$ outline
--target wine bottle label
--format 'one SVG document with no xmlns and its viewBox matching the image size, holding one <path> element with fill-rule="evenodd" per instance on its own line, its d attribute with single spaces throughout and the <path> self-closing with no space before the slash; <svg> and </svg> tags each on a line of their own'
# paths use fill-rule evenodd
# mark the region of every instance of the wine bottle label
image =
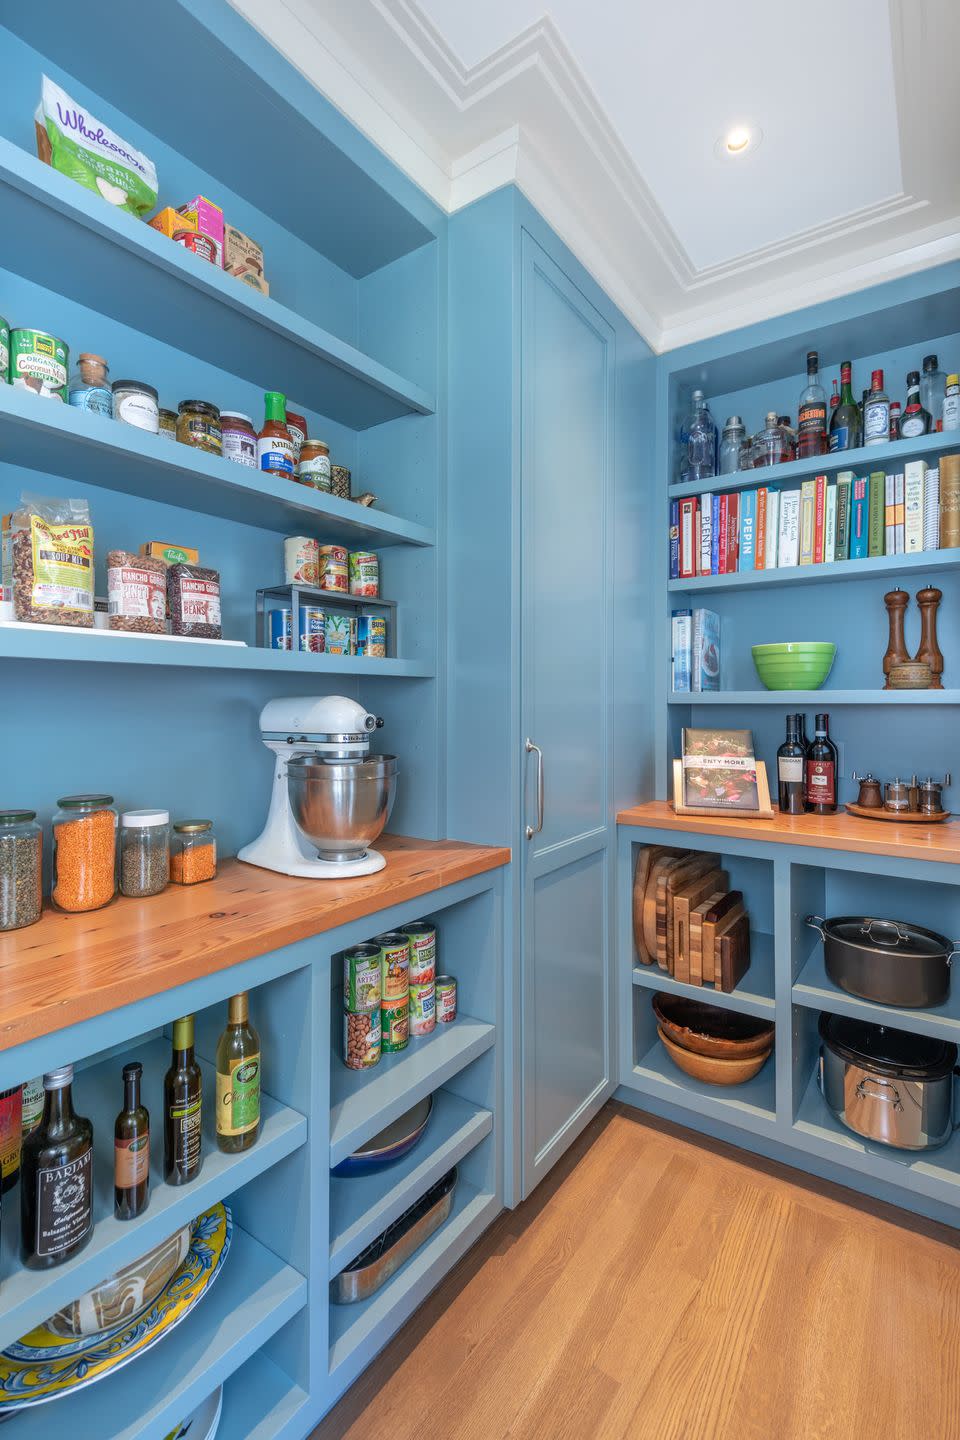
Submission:
<svg viewBox="0 0 960 1440">
<path fill-rule="evenodd" d="M 24 1139 L 38 1126 L 42 1118 L 44 1109 L 44 1090 L 42 1077 L 38 1077 L 23 1084 L 22 1091 L 22 1130 Z"/>
<path fill-rule="evenodd" d="M 35 1252 L 38 1258 L 54 1256 L 69 1250 L 82 1241 L 92 1225 L 92 1199 L 93 1153 L 91 1145 L 82 1155 L 64 1165 L 38 1169 L 36 1182 L 37 1190 Z"/>
<path fill-rule="evenodd" d="M 256 1128 L 260 1118 L 260 1056 L 258 1054 L 244 1059 L 230 1059 L 230 1074 L 218 1072 L 216 1077 L 217 1097 L 216 1122 L 218 1134 L 228 1136 L 244 1134 Z"/>
<path fill-rule="evenodd" d="M 801 782 L 804 777 L 804 762 L 803 757 L 780 757 L 778 761 L 778 777 L 781 782 Z"/>
<path fill-rule="evenodd" d="M 175 1166 L 182 1172 L 190 1171 L 199 1165 L 201 1154 L 202 1122 L 202 1094 L 199 1090 L 196 1095 L 188 1100 L 170 1105 L 168 1113 L 173 1129 L 173 1157 Z"/>
<path fill-rule="evenodd" d="M 0 1095 L 0 1170 L 4 1179 L 16 1173 L 19 1168 L 21 1144 L 21 1091 L 19 1086 Z"/>
<path fill-rule="evenodd" d="M 807 760 L 806 795 L 809 804 L 836 804 L 835 766 L 833 760 Z"/>
<path fill-rule="evenodd" d="M 123 1190 L 137 1186 L 149 1177 L 150 1151 L 149 1132 L 133 1139 L 115 1140 L 115 1186 Z"/>
</svg>

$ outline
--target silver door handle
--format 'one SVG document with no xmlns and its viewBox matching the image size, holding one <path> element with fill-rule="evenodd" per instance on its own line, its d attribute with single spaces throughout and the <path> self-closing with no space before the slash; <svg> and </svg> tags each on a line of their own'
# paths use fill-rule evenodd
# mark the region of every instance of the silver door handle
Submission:
<svg viewBox="0 0 960 1440">
<path fill-rule="evenodd" d="M 544 784 L 543 755 L 541 749 L 528 738 L 525 743 L 525 750 L 527 754 L 535 752 L 537 756 L 537 823 L 535 827 L 527 824 L 525 830 L 527 841 L 531 840 L 536 834 L 542 831 L 544 822 Z"/>
</svg>

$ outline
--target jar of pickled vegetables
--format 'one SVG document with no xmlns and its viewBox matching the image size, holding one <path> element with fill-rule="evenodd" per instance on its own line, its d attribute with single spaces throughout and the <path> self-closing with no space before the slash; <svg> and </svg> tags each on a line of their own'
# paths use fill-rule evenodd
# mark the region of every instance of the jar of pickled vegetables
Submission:
<svg viewBox="0 0 960 1440">
<path fill-rule="evenodd" d="M 72 913 L 95 910 L 109 903 L 116 893 L 116 852 L 117 812 L 113 806 L 113 797 L 105 794 L 84 794 L 63 797 L 58 801 L 52 824 L 53 837 L 51 898 L 58 909 Z"/>
</svg>

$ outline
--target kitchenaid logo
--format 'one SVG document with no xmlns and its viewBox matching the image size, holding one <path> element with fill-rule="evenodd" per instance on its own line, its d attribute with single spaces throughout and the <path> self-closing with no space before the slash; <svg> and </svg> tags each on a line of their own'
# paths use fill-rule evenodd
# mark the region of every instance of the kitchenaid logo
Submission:
<svg viewBox="0 0 960 1440">
<path fill-rule="evenodd" d="M 76 131 L 83 139 L 101 149 L 110 151 L 144 175 L 147 171 L 137 155 L 116 142 L 100 124 L 95 130 L 88 128 L 84 114 L 75 108 L 65 108 L 58 100 L 57 105 L 58 116 L 64 129 Z"/>
</svg>

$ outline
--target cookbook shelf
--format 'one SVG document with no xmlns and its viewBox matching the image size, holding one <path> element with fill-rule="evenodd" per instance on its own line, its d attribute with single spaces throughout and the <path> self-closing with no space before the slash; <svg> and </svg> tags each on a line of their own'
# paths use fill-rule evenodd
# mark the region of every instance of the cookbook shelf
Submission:
<svg viewBox="0 0 960 1440">
<path fill-rule="evenodd" d="M 667 586 L 668 593 L 691 593 L 746 590 L 756 587 L 779 588 L 841 580 L 863 579 L 870 580 L 893 578 L 907 583 L 920 572 L 924 576 L 953 570 L 960 566 L 960 548 L 954 547 L 949 549 L 810 565 L 758 570 L 669 580 Z"/>
<path fill-rule="evenodd" d="M 816 690 L 672 692 L 667 695 L 667 705 L 693 705 L 733 706 L 772 705 L 785 708 L 794 705 L 822 708 L 840 706 L 910 705 L 917 706 L 948 706 L 960 704 L 960 690 L 952 689 L 934 690 L 880 690 L 832 689 L 828 687 Z"/>
</svg>

